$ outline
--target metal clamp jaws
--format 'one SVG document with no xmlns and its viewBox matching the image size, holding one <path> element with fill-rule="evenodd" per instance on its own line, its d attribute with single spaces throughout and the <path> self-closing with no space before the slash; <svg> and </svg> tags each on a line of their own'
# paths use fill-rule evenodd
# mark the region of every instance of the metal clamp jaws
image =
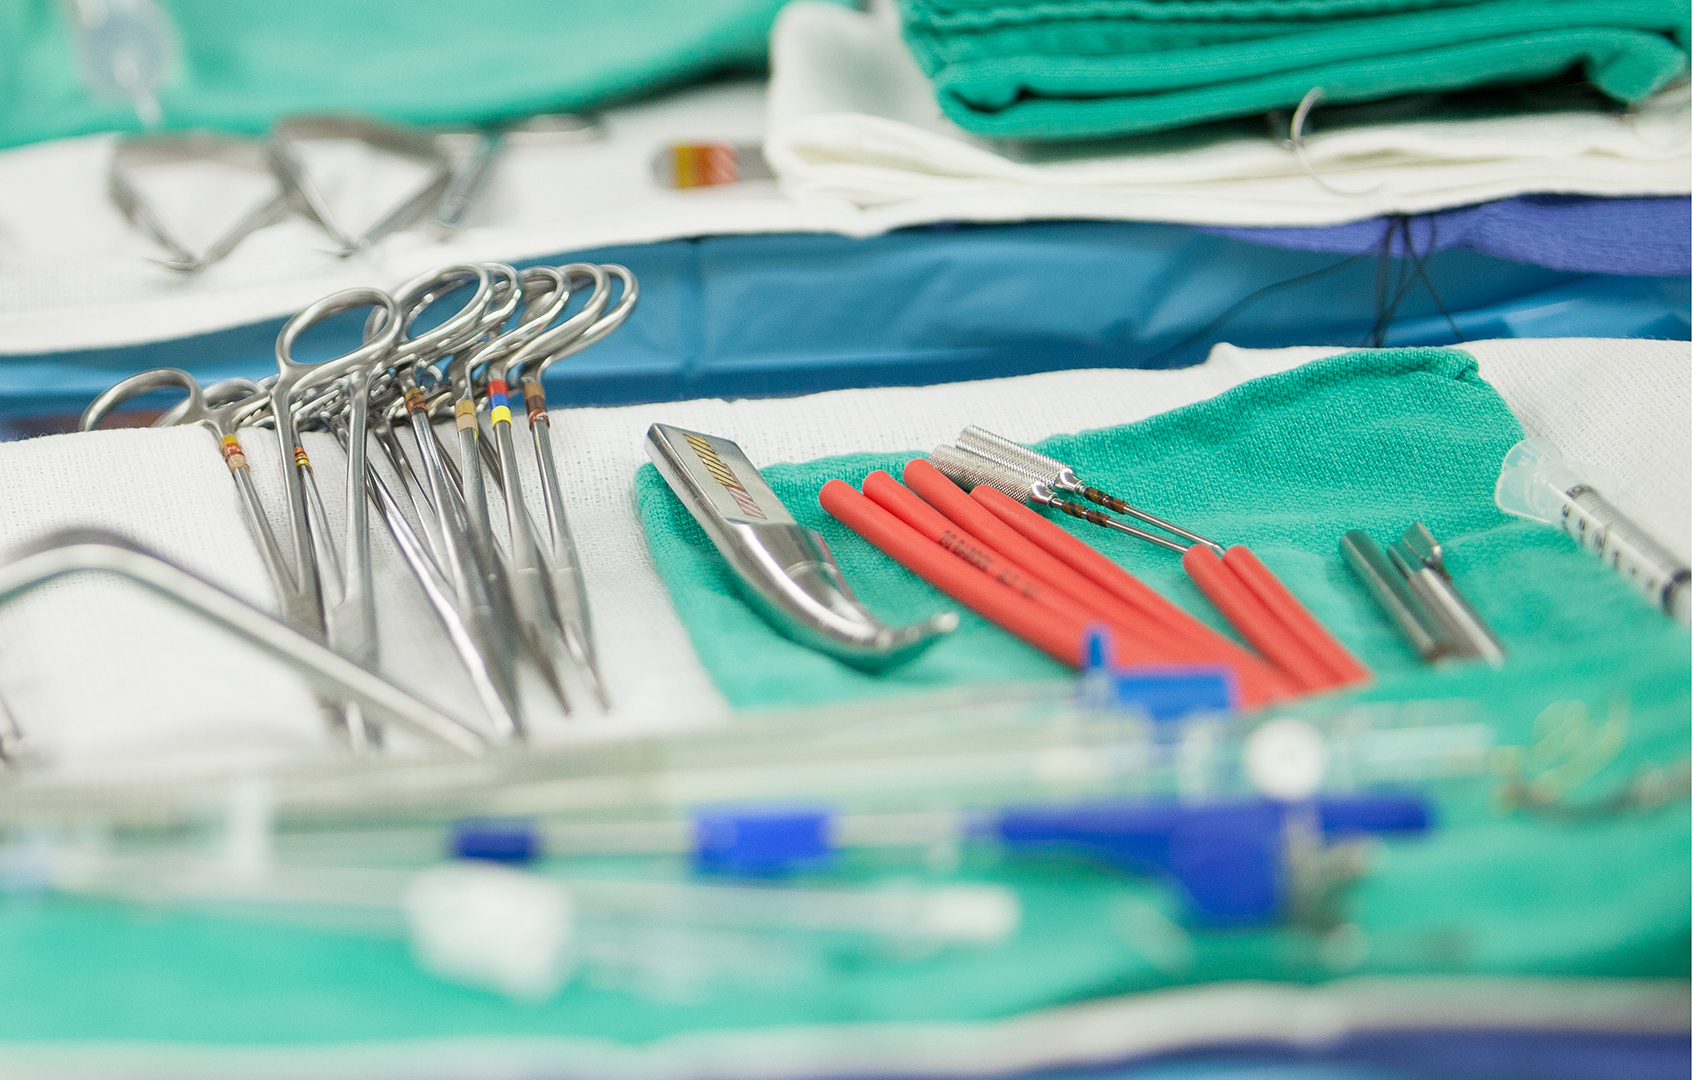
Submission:
<svg viewBox="0 0 1693 1080">
<path fill-rule="evenodd" d="M 958 625 L 957 615 L 947 612 L 902 628 L 889 627 L 863 606 L 853 595 L 820 533 L 798 524 L 738 446 L 731 441 L 657 423 L 647 431 L 647 451 L 658 470 L 728 562 L 746 598 L 777 629 L 797 642 L 864 669 L 879 670 L 908 660 Z"/>
</svg>

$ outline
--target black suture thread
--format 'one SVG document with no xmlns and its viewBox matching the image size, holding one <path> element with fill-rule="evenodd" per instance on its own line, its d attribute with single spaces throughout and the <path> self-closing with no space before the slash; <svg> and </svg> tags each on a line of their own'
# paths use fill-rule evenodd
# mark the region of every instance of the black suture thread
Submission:
<svg viewBox="0 0 1693 1080">
<path fill-rule="evenodd" d="M 1265 297 L 1286 289 L 1318 279 L 1357 263 L 1371 255 L 1371 249 L 1347 257 L 1326 267 L 1260 288 L 1238 301 L 1193 334 L 1155 354 L 1144 362 L 1144 367 L 1154 367 L 1158 361 L 1169 355 L 1179 352 L 1199 341 L 1203 340 L 1229 322 L 1245 308 Z"/>
<path fill-rule="evenodd" d="M 1430 238 L 1428 246 L 1421 256 L 1412 251 L 1415 274 L 1423 284 L 1433 301 L 1453 332 L 1457 343 L 1464 343 L 1466 339 L 1454 318 L 1444 304 L 1426 270 L 1426 262 L 1437 249 L 1437 230 L 1438 216 L 1430 214 L 1428 218 L 1430 229 Z"/>
</svg>

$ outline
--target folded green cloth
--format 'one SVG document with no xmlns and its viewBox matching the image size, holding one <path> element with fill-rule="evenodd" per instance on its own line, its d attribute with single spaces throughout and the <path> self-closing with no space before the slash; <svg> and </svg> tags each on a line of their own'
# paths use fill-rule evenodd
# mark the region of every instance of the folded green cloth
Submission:
<svg viewBox="0 0 1693 1080">
<path fill-rule="evenodd" d="M 1575 68 L 1596 88 L 1618 101 L 1636 102 L 1686 70 L 1690 8 L 1680 0 L 1026 0 L 899 0 L 906 40 L 923 71 L 933 80 L 943 112 L 966 130 L 991 137 L 1049 140 L 1106 137 L 1182 126 L 1294 107 L 1312 88 L 1321 88 L 1327 103 L 1353 103 L 1407 94 L 1542 81 Z"/>
<path fill-rule="evenodd" d="M 579 110 L 729 68 L 764 66 L 769 28 L 784 0 L 634 0 L 628 3 L 561 4 L 547 0 L 511 0 L 494 9 L 458 4 L 352 4 L 310 0 L 281 4 L 253 0 L 162 0 L 181 33 L 183 62 L 179 75 L 159 96 L 166 126 L 259 133 L 281 115 L 306 112 L 352 112 L 423 124 L 482 122 L 548 111 Z M 82 86 L 62 4 L 31 0 L 0 0 L 0 147 L 105 130 L 135 130 L 140 124 L 127 104 L 92 99 Z"/>
</svg>

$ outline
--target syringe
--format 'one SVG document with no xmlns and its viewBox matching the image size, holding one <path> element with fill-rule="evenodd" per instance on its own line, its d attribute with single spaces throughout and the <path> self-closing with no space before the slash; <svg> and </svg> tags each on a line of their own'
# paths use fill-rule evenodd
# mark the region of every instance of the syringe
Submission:
<svg viewBox="0 0 1693 1080">
<path fill-rule="evenodd" d="M 1555 525 L 1618 572 L 1643 596 L 1685 626 L 1689 624 L 1689 581 L 1693 574 L 1688 565 L 1605 498 L 1598 489 L 1604 483 L 1597 468 L 1567 460 L 1560 449 L 1549 439 L 1537 437 L 1521 441 L 1507 453 L 1495 488 L 1495 502 L 1507 514 Z"/>
</svg>

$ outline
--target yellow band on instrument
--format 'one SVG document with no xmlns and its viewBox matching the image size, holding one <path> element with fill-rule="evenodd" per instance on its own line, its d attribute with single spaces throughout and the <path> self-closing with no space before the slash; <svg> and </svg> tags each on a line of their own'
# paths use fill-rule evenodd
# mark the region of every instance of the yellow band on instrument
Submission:
<svg viewBox="0 0 1693 1080">
<path fill-rule="evenodd" d="M 491 411 L 491 416 L 492 422 L 496 424 L 503 422 L 510 424 L 511 420 L 511 414 L 508 406 L 500 405 L 494 407 Z"/>
</svg>

